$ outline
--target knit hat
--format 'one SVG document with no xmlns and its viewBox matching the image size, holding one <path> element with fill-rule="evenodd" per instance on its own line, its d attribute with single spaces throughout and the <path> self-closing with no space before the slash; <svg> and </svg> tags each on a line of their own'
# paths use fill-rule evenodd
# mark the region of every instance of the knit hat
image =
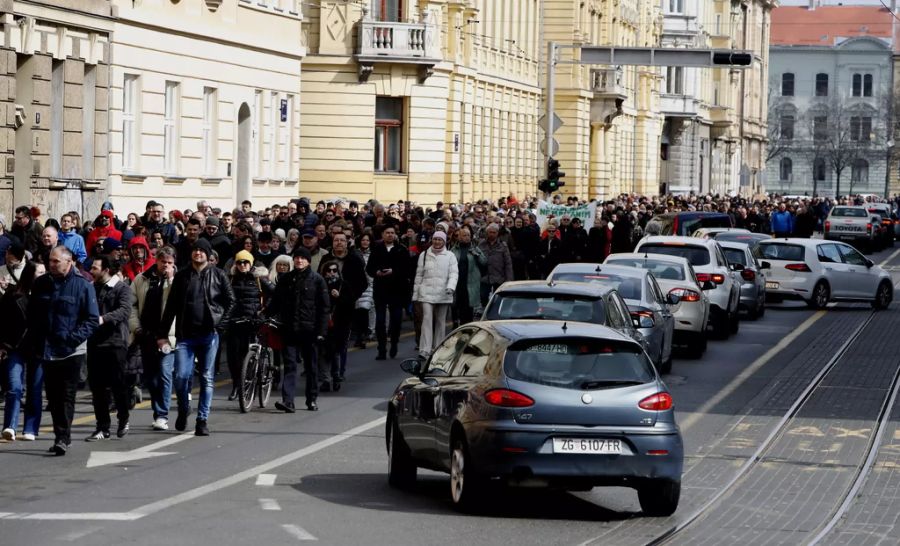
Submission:
<svg viewBox="0 0 900 546">
<path fill-rule="evenodd" d="M 122 246 L 121 242 L 111 237 L 108 237 L 103 240 L 102 246 L 103 252 L 108 253 L 113 250 L 120 249 Z"/>
<path fill-rule="evenodd" d="M 204 239 L 198 239 L 194 244 L 191 251 L 197 250 L 201 250 L 209 257 L 212 252 L 212 247 L 208 240 Z"/>
<path fill-rule="evenodd" d="M 446 243 L 447 239 L 447 236 L 445 232 L 441 231 L 435 231 L 432 236 L 431 238 L 434 239 L 440 239 L 444 241 Z"/>
<path fill-rule="evenodd" d="M 309 250 L 301 246 L 294 249 L 292 255 L 294 257 L 304 257 L 307 261 L 311 261 L 311 254 Z"/>
<path fill-rule="evenodd" d="M 254 259 L 252 254 L 246 250 L 241 250 L 236 254 L 235 258 L 235 262 L 245 261 L 249 262 L 253 265 Z"/>
<path fill-rule="evenodd" d="M 282 240 L 286 240 L 286 235 L 284 230 L 285 229 L 279 228 L 274 231 L 274 232 L 277 237 Z"/>
<path fill-rule="evenodd" d="M 214 216 L 208 216 L 206 219 L 206 225 L 212 225 L 217 227 L 220 226 L 220 221 L 218 217 Z"/>
<path fill-rule="evenodd" d="M 314 229 L 307 229 L 303 231 L 302 236 L 305 237 L 317 237 L 317 235 Z"/>
<path fill-rule="evenodd" d="M 111 201 L 105 201 L 102 205 L 101 210 L 114 210 L 114 207 Z"/>
</svg>

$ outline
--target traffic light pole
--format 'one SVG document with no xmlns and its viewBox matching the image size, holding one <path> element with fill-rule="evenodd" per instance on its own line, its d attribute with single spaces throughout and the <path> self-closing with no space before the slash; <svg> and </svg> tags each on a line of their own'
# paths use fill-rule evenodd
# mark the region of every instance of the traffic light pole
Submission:
<svg viewBox="0 0 900 546">
<path fill-rule="evenodd" d="M 549 40 L 547 54 L 547 73 L 546 116 L 548 129 L 545 133 L 545 165 L 547 165 L 552 155 L 553 133 L 553 120 L 555 116 L 554 104 L 555 100 L 555 69 L 557 61 L 557 43 Z M 545 177 L 549 174 L 545 168 Z M 547 196 L 545 193 L 545 200 Z"/>
</svg>

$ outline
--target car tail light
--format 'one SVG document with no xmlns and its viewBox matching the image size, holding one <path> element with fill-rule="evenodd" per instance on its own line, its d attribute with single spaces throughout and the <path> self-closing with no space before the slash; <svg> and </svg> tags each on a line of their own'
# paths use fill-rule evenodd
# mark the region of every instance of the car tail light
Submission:
<svg viewBox="0 0 900 546">
<path fill-rule="evenodd" d="M 893 224 L 896 225 L 900 224 L 900 220 L 895 220 L 894 219 Z"/>
<path fill-rule="evenodd" d="M 663 411 L 670 410 L 673 406 L 673 401 L 671 395 L 666 392 L 660 392 L 645 398 L 638 403 L 639 408 L 651 411 Z"/>
<path fill-rule="evenodd" d="M 803 263 L 795 263 L 793 264 L 786 264 L 785 268 L 792 271 L 803 272 L 811 272 L 811 270 L 807 264 Z"/>
<path fill-rule="evenodd" d="M 693 290 L 682 288 L 675 288 L 668 293 L 675 295 L 679 297 L 680 301 L 689 302 L 697 302 L 701 300 L 701 295 L 697 292 Z"/>
<path fill-rule="evenodd" d="M 824 227 L 825 231 L 831 230 L 830 229 L 831 223 L 829 222 L 831 221 L 827 221 L 824 223 Z"/>
<path fill-rule="evenodd" d="M 656 456 L 665 456 L 669 454 L 669 451 L 664 449 L 659 449 L 657 450 L 651 450 L 647 451 L 647 455 Z"/>
<path fill-rule="evenodd" d="M 892 224 L 891 220 L 887 219 L 882 221 L 882 225 L 890 225 Z"/>
<path fill-rule="evenodd" d="M 867 228 L 867 232 L 871 232 L 872 230 L 873 225 L 870 223 L 868 223 L 866 224 Z"/>
<path fill-rule="evenodd" d="M 714 283 L 719 284 L 723 284 L 725 281 L 725 276 L 721 274 L 712 274 L 710 278 Z"/>
<path fill-rule="evenodd" d="M 652 312 L 646 311 L 638 311 L 631 313 L 632 318 L 636 320 L 636 325 L 641 328 L 652 328 L 655 323 Z"/>
<path fill-rule="evenodd" d="M 535 403 L 533 399 L 520 393 L 506 389 L 494 389 L 485 393 L 485 400 L 490 404 L 495 406 L 515 408 L 532 406 Z"/>
<path fill-rule="evenodd" d="M 698 273 L 697 272 L 696 277 L 699 283 L 704 283 L 711 280 L 711 278 L 710 274 L 704 273 Z"/>
<path fill-rule="evenodd" d="M 748 281 L 754 281 L 756 277 L 755 271 L 747 269 L 743 269 L 741 273 L 742 278 Z"/>
</svg>

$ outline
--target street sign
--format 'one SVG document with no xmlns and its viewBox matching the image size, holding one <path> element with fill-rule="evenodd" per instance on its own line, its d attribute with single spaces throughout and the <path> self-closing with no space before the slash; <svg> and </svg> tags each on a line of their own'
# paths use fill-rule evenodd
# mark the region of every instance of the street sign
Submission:
<svg viewBox="0 0 900 546">
<path fill-rule="evenodd" d="M 552 128 L 549 132 L 551 134 L 555 133 L 558 129 L 562 127 L 564 123 L 562 119 L 557 115 L 553 112 L 553 124 Z M 545 114 L 539 118 L 538 123 L 539 126 L 546 134 L 548 130 L 547 121 L 547 115 Z"/>
<path fill-rule="evenodd" d="M 541 140 L 540 150 L 543 155 L 551 157 L 557 155 L 559 151 L 559 144 L 557 140 L 552 138 L 549 140 L 550 144 L 550 149 L 548 154 L 547 145 L 547 140 Z"/>
</svg>

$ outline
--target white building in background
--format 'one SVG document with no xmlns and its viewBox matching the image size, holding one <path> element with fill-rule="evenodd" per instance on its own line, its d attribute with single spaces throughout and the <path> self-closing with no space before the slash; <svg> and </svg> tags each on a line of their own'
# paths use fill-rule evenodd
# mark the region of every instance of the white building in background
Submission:
<svg viewBox="0 0 900 546">
<path fill-rule="evenodd" d="M 243 199 L 265 203 L 283 202 L 298 195 L 301 62 L 306 52 L 301 43 L 301 0 L 142 0 L 112 0 L 119 11 L 111 38 L 109 176 L 109 197 L 119 211 L 142 211 L 147 200 L 160 199 L 168 208 L 192 206 L 203 198 L 215 206 L 230 208 Z"/>
</svg>

